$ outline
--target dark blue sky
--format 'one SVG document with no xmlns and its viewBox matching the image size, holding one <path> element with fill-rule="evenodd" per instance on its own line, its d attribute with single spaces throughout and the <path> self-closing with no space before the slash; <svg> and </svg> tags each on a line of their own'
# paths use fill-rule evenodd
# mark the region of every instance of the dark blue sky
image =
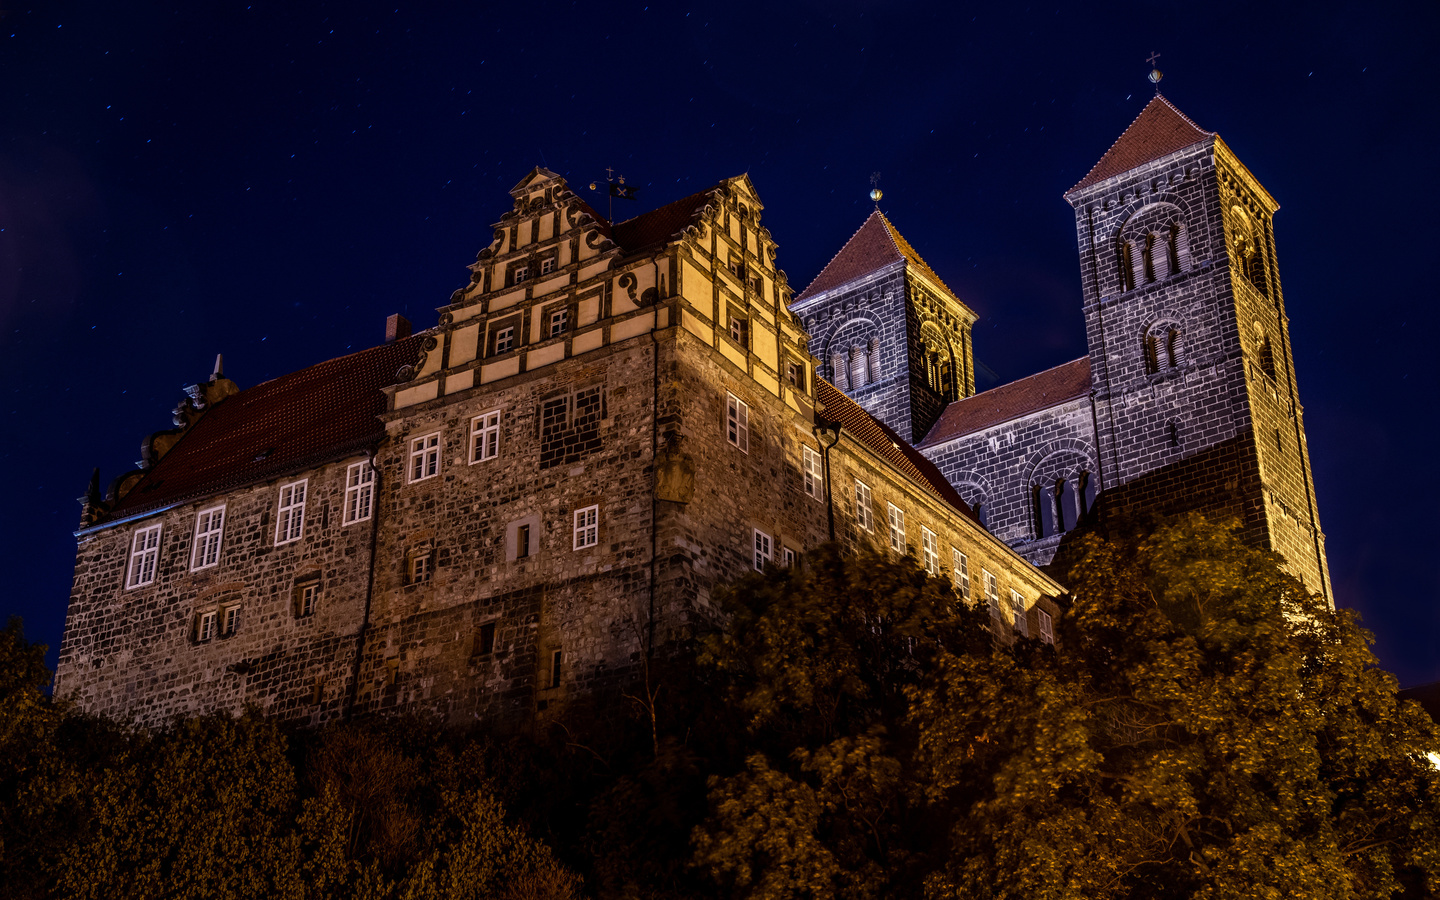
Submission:
<svg viewBox="0 0 1440 900">
<path fill-rule="evenodd" d="M 536 3 L 494 9 L 346 3 L 203 3 L 180 9 L 91 2 L 5 11 L 0 17 L 0 462 L 10 474 L 0 509 L 0 547 L 10 560 L 0 591 L 0 614 L 22 614 L 31 638 L 58 647 L 72 571 L 78 497 L 96 464 L 105 483 L 138 460 L 141 437 L 166 426 L 182 386 L 207 377 L 217 351 L 242 387 L 378 341 L 391 311 L 429 327 L 510 201 L 507 190 L 537 163 L 566 175 L 578 189 L 613 166 L 643 191 L 636 213 L 747 171 L 794 288 L 801 289 L 864 219 L 871 171 L 882 171 L 886 213 L 939 274 L 980 314 L 974 351 L 1004 382 L 1079 356 L 1085 351 L 1073 217 L 1060 195 L 1083 176 L 1151 96 L 1144 57 L 1158 49 L 1166 96 L 1204 128 L 1218 131 L 1283 206 L 1275 219 L 1280 266 L 1336 595 L 1377 633 L 1380 660 L 1407 684 L 1440 680 L 1440 581 L 1428 470 L 1437 435 L 1437 168 L 1433 49 L 1440 19 L 1435 3 L 1307 4 L 987 4 L 872 2 L 673 4 Z"/>
</svg>

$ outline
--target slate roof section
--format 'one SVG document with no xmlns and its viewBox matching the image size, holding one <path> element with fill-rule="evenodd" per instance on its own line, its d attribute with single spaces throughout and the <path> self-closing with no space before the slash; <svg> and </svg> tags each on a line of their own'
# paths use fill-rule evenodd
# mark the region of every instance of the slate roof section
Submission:
<svg viewBox="0 0 1440 900">
<path fill-rule="evenodd" d="M 903 237 L 883 213 L 876 209 L 816 277 L 796 298 L 798 302 L 870 274 L 903 259 L 917 268 L 957 300 L 954 294 Z"/>
<path fill-rule="evenodd" d="M 988 428 L 1088 394 L 1091 389 L 1089 357 L 1082 358 L 996 388 L 950 403 L 919 446 L 928 447 Z"/>
<path fill-rule="evenodd" d="M 1213 137 L 1215 133 L 1203 130 L 1158 93 L 1146 106 L 1085 177 L 1064 195 L 1068 197 L 1081 190 L 1134 168 Z"/>
<path fill-rule="evenodd" d="M 201 498 L 345 456 L 377 443 L 385 433 L 379 417 L 386 404 L 381 388 L 395 384 L 398 369 L 417 360 L 425 335 L 415 336 L 333 359 L 246 389 L 214 405 L 199 418 L 164 457 L 142 477 L 116 505 L 107 518 L 117 518 L 176 503 Z"/>
<path fill-rule="evenodd" d="M 697 219 L 701 211 L 712 198 L 715 188 L 712 187 L 630 219 L 610 226 L 611 237 L 629 256 L 669 243 L 672 238 Z"/>
<path fill-rule="evenodd" d="M 875 419 L 858 404 L 826 380 L 816 378 L 816 394 L 825 417 L 840 421 L 844 432 L 867 446 L 872 452 L 892 465 L 916 484 L 978 523 L 978 518 L 934 464 L 882 423 Z"/>
</svg>

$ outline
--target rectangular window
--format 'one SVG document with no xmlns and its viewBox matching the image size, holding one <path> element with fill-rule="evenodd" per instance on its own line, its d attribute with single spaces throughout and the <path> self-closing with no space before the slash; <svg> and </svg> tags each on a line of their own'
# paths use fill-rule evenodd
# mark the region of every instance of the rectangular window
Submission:
<svg viewBox="0 0 1440 900">
<path fill-rule="evenodd" d="M 347 470 L 342 522 L 346 525 L 369 520 L 373 512 L 375 471 L 367 459 L 347 466 Z"/>
<path fill-rule="evenodd" d="M 540 274 L 545 275 L 554 271 L 556 263 L 555 259 L 552 257 L 542 261 L 540 265 Z"/>
<path fill-rule="evenodd" d="M 788 362 L 786 368 L 786 380 L 791 387 L 799 391 L 805 391 L 805 371 L 801 365 L 793 362 Z"/>
<path fill-rule="evenodd" d="M 475 655 L 488 655 L 494 652 L 496 631 L 496 623 L 492 622 L 481 625 L 476 635 Z"/>
<path fill-rule="evenodd" d="M 559 687 L 561 683 L 561 676 L 562 650 L 552 650 L 551 660 L 549 688 L 554 688 Z"/>
<path fill-rule="evenodd" d="M 794 550 L 788 547 L 782 547 L 782 560 L 785 568 L 794 568 L 798 561 L 798 553 Z"/>
<path fill-rule="evenodd" d="M 593 505 L 576 511 L 574 515 L 573 548 L 578 550 L 598 545 L 598 505 Z"/>
<path fill-rule="evenodd" d="M 221 545 L 225 507 L 222 506 L 199 512 L 197 518 L 195 537 L 192 555 L 192 571 L 217 565 Z"/>
<path fill-rule="evenodd" d="M 132 541 L 132 550 L 130 556 L 130 566 L 126 585 L 128 589 L 150 584 L 155 580 L 158 567 L 158 551 L 162 526 L 158 524 L 135 531 Z"/>
<path fill-rule="evenodd" d="M 318 583 L 313 581 L 296 586 L 295 608 L 297 617 L 304 618 L 314 614 L 318 600 Z"/>
<path fill-rule="evenodd" d="M 440 465 L 439 432 L 411 439 L 410 448 L 409 482 L 413 483 L 433 477 L 438 474 Z"/>
<path fill-rule="evenodd" d="M 955 589 L 961 598 L 968 601 L 970 597 L 970 578 L 968 570 L 968 556 L 957 549 L 952 548 L 952 573 Z"/>
<path fill-rule="evenodd" d="M 820 454 L 807 445 L 802 445 L 804 489 L 807 495 L 817 500 L 822 500 L 822 463 Z"/>
<path fill-rule="evenodd" d="M 200 614 L 197 618 L 195 640 L 202 643 L 210 641 L 215 635 L 217 613 L 212 610 Z"/>
<path fill-rule="evenodd" d="M 744 452 L 748 453 L 748 405 L 731 394 L 727 394 L 727 440 L 734 446 Z"/>
<path fill-rule="evenodd" d="M 518 284 L 526 280 L 529 276 L 529 267 L 528 266 L 518 266 L 512 269 L 512 284 Z"/>
<path fill-rule="evenodd" d="M 500 410 L 495 410 L 483 414 L 472 419 L 470 464 L 482 461 L 498 457 L 498 450 L 500 426 Z"/>
<path fill-rule="evenodd" d="M 873 532 L 872 498 L 870 487 L 857 479 L 855 485 L 856 516 L 858 527 L 868 533 Z"/>
<path fill-rule="evenodd" d="M 517 527 L 516 536 L 516 559 L 525 558 L 530 557 L 530 542 L 531 526 L 528 524 L 523 524 Z"/>
<path fill-rule="evenodd" d="M 550 316 L 549 336 L 553 338 L 562 334 L 568 329 L 568 309 L 560 309 L 552 312 Z"/>
<path fill-rule="evenodd" d="M 227 606 L 222 612 L 221 625 L 221 636 L 228 637 L 233 635 L 238 631 L 238 627 L 240 614 L 240 605 Z"/>
<path fill-rule="evenodd" d="M 492 348 L 491 355 L 497 355 L 509 352 L 515 348 L 515 326 L 511 324 L 497 329 L 492 332 Z"/>
<path fill-rule="evenodd" d="M 936 576 L 940 575 L 940 566 L 937 535 L 926 527 L 922 526 L 922 549 L 923 565 L 929 574 Z"/>
<path fill-rule="evenodd" d="M 1026 610 L 1024 598 L 1019 592 L 1011 589 L 1011 608 L 1014 630 L 1018 632 L 1023 636 L 1028 636 L 1028 625 L 1026 617 Z"/>
<path fill-rule="evenodd" d="M 433 574 L 433 558 L 431 552 L 420 552 L 410 558 L 409 583 L 414 584 L 429 581 Z"/>
<path fill-rule="evenodd" d="M 1049 644 L 1054 644 L 1053 621 L 1051 615 L 1042 609 L 1037 609 L 1037 617 L 1039 629 L 1039 634 L 1042 641 Z"/>
<path fill-rule="evenodd" d="M 303 535 L 307 481 L 301 481 L 281 486 L 279 496 L 279 506 L 276 521 L 275 546 L 299 540 Z"/>
<path fill-rule="evenodd" d="M 1000 618 L 1001 614 L 1000 602 L 997 578 L 986 569 L 982 569 L 982 573 L 986 600 L 992 617 Z"/>
<path fill-rule="evenodd" d="M 730 335 L 733 340 L 748 349 L 748 318 L 733 316 L 730 316 Z"/>
<path fill-rule="evenodd" d="M 905 518 L 904 512 L 893 504 L 887 504 L 888 508 L 889 535 L 891 549 L 902 554 L 906 552 Z"/>
<path fill-rule="evenodd" d="M 763 571 L 773 558 L 773 546 L 771 536 L 755 528 L 753 532 L 754 538 L 754 551 L 753 566 L 756 571 Z"/>
</svg>

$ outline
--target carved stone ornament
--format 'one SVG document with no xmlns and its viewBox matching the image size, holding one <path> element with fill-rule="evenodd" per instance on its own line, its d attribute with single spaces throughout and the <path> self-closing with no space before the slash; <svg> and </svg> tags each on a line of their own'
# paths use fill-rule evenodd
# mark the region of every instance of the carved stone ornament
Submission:
<svg viewBox="0 0 1440 900">
<path fill-rule="evenodd" d="M 632 272 L 627 272 L 620 277 L 617 283 L 619 287 L 625 289 L 631 302 L 635 303 L 637 299 L 636 287 L 638 282 L 636 277 Z"/>
<path fill-rule="evenodd" d="M 426 337 L 423 342 L 424 351 L 428 352 L 434 350 L 438 345 L 437 339 L 432 335 Z"/>
<path fill-rule="evenodd" d="M 398 383 L 408 382 L 413 379 L 416 371 L 416 367 L 411 365 L 404 365 L 397 370 L 395 377 Z"/>
<path fill-rule="evenodd" d="M 454 318 L 453 313 L 447 311 L 440 314 L 439 319 L 439 324 L 442 326 L 448 326 L 452 323 Z M 464 292 L 456 292 L 460 294 Z"/>
<path fill-rule="evenodd" d="M 658 500 L 686 504 L 692 500 L 695 489 L 695 463 L 693 457 L 680 451 L 680 446 L 683 439 L 678 433 L 672 432 L 667 436 L 665 445 L 656 456 L 656 496 Z"/>
</svg>

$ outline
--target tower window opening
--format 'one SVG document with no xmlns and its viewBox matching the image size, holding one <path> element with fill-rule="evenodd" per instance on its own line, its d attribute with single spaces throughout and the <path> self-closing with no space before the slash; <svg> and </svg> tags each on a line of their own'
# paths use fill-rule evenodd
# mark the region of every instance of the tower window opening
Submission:
<svg viewBox="0 0 1440 900">
<path fill-rule="evenodd" d="M 838 389 L 844 391 L 849 388 L 847 366 L 845 356 L 839 352 L 831 355 L 831 373 L 833 382 Z"/>
<path fill-rule="evenodd" d="M 849 382 L 852 389 L 861 387 L 868 383 L 866 377 L 866 362 L 863 348 L 856 346 L 849 349 Z"/>
<path fill-rule="evenodd" d="M 1143 239 L 1142 262 L 1145 281 L 1148 283 L 1156 280 L 1156 269 L 1154 255 L 1156 241 L 1154 233 L 1145 235 Z"/>
<path fill-rule="evenodd" d="M 1134 289 L 1134 270 L 1131 258 L 1131 246 L 1129 242 L 1121 241 L 1118 246 L 1117 260 L 1120 285 L 1120 291 L 1126 292 Z"/>
<path fill-rule="evenodd" d="M 876 383 L 879 379 L 879 343 L 877 338 L 871 337 L 866 346 L 866 383 Z"/>
<path fill-rule="evenodd" d="M 1264 335 L 1261 341 L 1259 352 L 1260 367 L 1265 376 L 1272 381 L 1277 380 L 1273 349 L 1269 337 Z"/>
</svg>

